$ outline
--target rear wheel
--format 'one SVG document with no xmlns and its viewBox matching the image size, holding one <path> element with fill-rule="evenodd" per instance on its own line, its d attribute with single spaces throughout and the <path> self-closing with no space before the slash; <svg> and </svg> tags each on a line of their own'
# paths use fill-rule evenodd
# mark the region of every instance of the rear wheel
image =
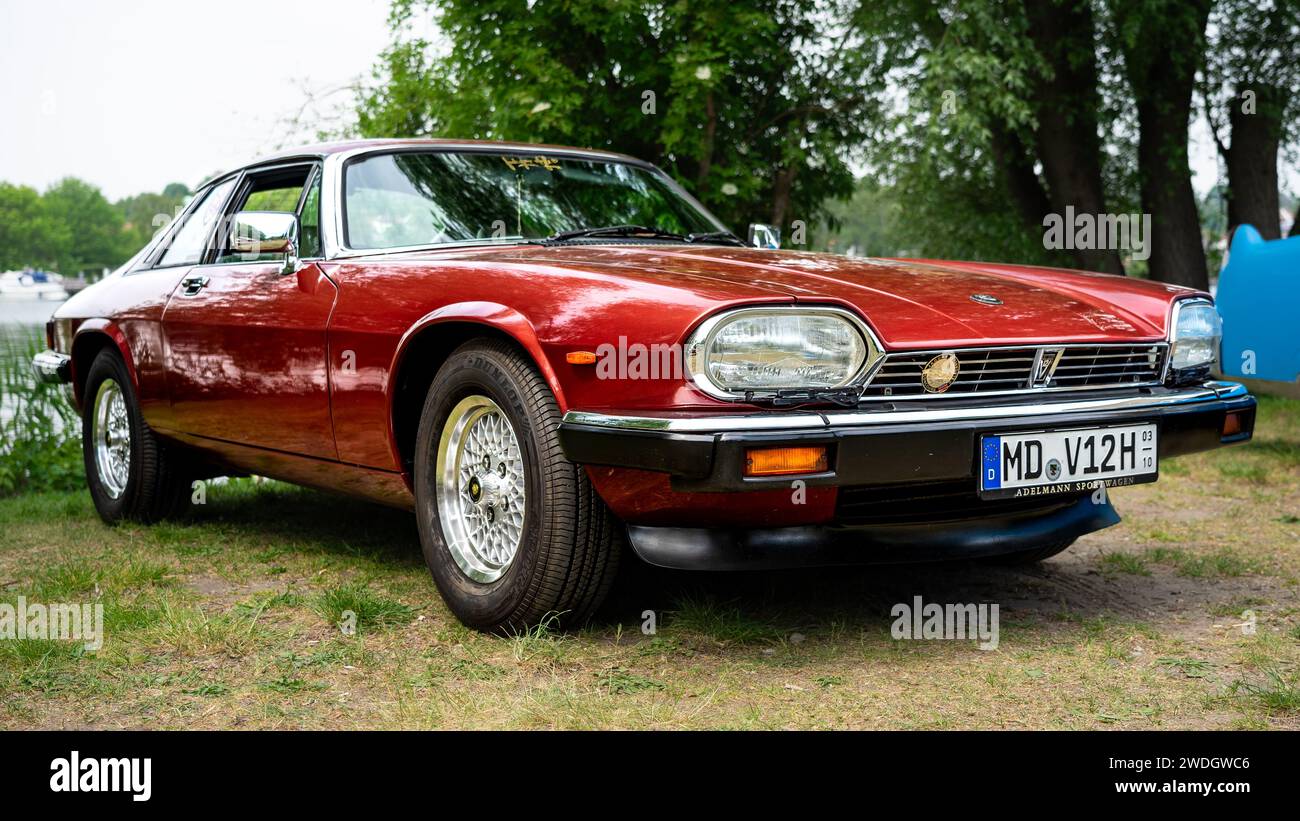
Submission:
<svg viewBox="0 0 1300 821">
<path fill-rule="evenodd" d="M 414 476 L 419 530 L 427 564 L 448 607 L 466 626 L 493 632 L 520 631 L 551 619 L 567 627 L 585 621 L 603 600 L 615 575 L 621 546 L 620 526 L 596 494 L 582 468 L 565 459 L 558 443 L 559 408 L 549 388 L 527 357 L 505 341 L 477 340 L 457 349 L 438 372 L 426 397 L 417 436 Z"/>
<path fill-rule="evenodd" d="M 87 376 L 83 417 L 83 455 L 88 486 L 97 511 L 103 520 L 110 523 L 125 519 L 149 522 L 171 515 L 180 508 L 189 491 L 180 457 L 159 440 L 144 420 L 125 363 L 115 351 L 103 350 L 93 360 Z"/>
</svg>

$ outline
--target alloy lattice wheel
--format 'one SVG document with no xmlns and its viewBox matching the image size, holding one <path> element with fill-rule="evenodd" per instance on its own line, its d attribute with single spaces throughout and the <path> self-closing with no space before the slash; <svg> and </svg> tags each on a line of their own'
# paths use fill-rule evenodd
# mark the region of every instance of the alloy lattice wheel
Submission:
<svg viewBox="0 0 1300 821">
<path fill-rule="evenodd" d="M 93 410 L 93 442 L 97 475 L 106 494 L 113 499 L 119 498 L 125 490 L 129 479 L 131 454 L 131 428 L 125 399 L 121 388 L 114 379 L 105 379 L 100 385 L 95 398 Z"/>
<path fill-rule="evenodd" d="M 507 416 L 491 398 L 474 394 L 462 400 L 452 410 L 443 427 L 436 464 L 437 503 L 448 549 L 460 570 L 476 582 L 485 583 L 496 581 L 507 571 L 521 544 L 527 504 L 526 475 L 519 441 Z"/>
</svg>

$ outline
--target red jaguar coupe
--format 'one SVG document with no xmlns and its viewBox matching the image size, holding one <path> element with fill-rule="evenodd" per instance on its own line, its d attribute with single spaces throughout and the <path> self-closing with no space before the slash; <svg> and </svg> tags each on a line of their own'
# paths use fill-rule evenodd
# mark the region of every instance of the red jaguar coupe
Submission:
<svg viewBox="0 0 1300 821">
<path fill-rule="evenodd" d="M 777 249 L 775 228 L 751 225 L 747 241 L 735 236 L 666 174 L 639 160 L 607 152 L 537 145 L 406 139 L 313 146 L 270 157 L 205 183 L 179 218 L 124 267 L 58 308 L 33 368 L 44 379 L 68 383 L 82 412 L 87 483 L 102 518 L 151 521 L 179 511 L 197 478 L 253 473 L 414 509 L 427 564 L 447 604 L 464 623 L 485 630 L 518 629 L 557 613 L 569 625 L 589 616 L 607 592 L 625 545 L 647 562 L 671 568 L 728 569 L 982 557 L 1032 561 L 1056 554 L 1082 535 L 1119 522 L 1105 488 L 1155 480 L 1162 460 L 1251 438 L 1256 402 L 1240 385 L 1211 380 L 1222 331 L 1209 294 L 1131 278 L 1003 264 L 852 258 Z"/>
</svg>

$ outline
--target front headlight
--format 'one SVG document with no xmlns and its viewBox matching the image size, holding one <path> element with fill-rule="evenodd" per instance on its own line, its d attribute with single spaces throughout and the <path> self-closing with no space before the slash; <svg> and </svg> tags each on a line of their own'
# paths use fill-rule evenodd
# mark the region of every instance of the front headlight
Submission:
<svg viewBox="0 0 1300 821">
<path fill-rule="evenodd" d="M 1217 362 L 1222 333 L 1221 319 L 1212 303 L 1202 299 L 1180 301 L 1174 305 L 1171 327 L 1170 367 L 1174 370 L 1201 368 L 1207 369 Z"/>
<path fill-rule="evenodd" d="M 850 385 L 881 353 L 863 323 L 847 311 L 833 308 L 760 308 L 737 310 L 714 317 L 702 324 L 687 343 L 687 365 L 692 379 L 705 392 L 720 398 L 735 398 L 749 391 L 762 392 L 808 389 L 832 389 Z"/>
</svg>

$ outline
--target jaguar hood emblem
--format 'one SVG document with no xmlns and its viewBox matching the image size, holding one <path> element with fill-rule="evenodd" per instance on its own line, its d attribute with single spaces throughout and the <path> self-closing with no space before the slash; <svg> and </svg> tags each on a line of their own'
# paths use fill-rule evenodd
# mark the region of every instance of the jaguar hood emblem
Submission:
<svg viewBox="0 0 1300 821">
<path fill-rule="evenodd" d="M 981 293 L 970 294 L 970 299 L 975 302 L 988 305 L 1002 305 L 1004 301 L 992 295 Z"/>
</svg>

